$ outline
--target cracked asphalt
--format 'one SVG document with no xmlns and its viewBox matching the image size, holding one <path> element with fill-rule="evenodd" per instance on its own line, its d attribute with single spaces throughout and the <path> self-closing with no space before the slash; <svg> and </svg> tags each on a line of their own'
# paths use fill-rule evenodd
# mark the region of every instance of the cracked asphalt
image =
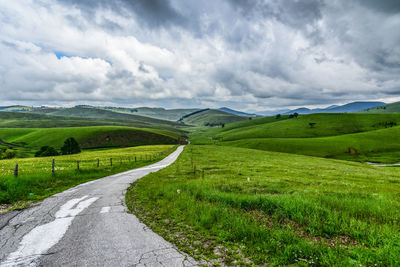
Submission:
<svg viewBox="0 0 400 267">
<path fill-rule="evenodd" d="M 130 184 L 136 180 L 148 174 L 159 170 L 174 162 L 182 151 L 184 146 L 180 146 L 177 150 L 161 161 L 151 165 L 100 179 L 80 185 L 48 198 L 33 207 L 20 211 L 12 211 L 0 216 L 0 266 L 197 266 L 196 262 L 188 256 L 180 252 L 171 244 L 153 232 L 143 224 L 133 215 L 128 213 L 125 204 L 125 193 Z"/>
</svg>

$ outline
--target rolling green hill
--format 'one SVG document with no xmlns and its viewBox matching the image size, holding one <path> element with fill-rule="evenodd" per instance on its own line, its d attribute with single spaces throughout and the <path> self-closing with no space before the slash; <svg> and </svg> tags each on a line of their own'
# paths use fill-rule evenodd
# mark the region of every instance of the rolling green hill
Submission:
<svg viewBox="0 0 400 267">
<path fill-rule="evenodd" d="M 385 105 L 385 106 L 378 107 L 369 109 L 365 111 L 362 112 L 367 113 L 400 113 L 400 102 L 396 102 L 394 103 Z"/>
<path fill-rule="evenodd" d="M 260 119 L 266 121 L 266 123 L 247 126 L 251 123 L 238 125 L 242 127 L 234 127 L 230 130 L 225 129 L 221 133 L 216 135 L 219 140 L 229 141 L 252 138 L 303 138 L 316 137 L 333 136 L 354 133 L 369 131 L 400 125 L 400 114 L 349 114 L 323 114 L 301 115 L 297 118 L 283 120 L 277 121 L 273 119 Z"/>
<path fill-rule="evenodd" d="M 400 161 L 400 125 L 400 114 L 350 114 L 323 114 L 301 115 L 297 118 L 282 117 L 278 119 L 275 117 L 263 118 L 231 124 L 224 128 L 204 129 L 193 129 L 190 140 L 194 144 L 215 144 L 281 152 L 359 161 L 394 162 Z"/>
<path fill-rule="evenodd" d="M 33 112 L 39 113 L 43 113 L 54 116 L 74 117 L 102 119 L 132 122 L 135 122 L 144 126 L 153 124 L 173 126 L 180 126 L 179 123 L 163 120 L 157 119 L 141 116 L 110 111 L 108 110 L 101 109 L 89 107 L 75 107 L 71 108 L 62 108 L 53 110 L 41 109 Z"/>
<path fill-rule="evenodd" d="M 243 139 L 235 141 L 219 142 L 222 145 L 257 149 L 261 150 L 282 152 L 331 158 L 358 160 L 363 161 L 375 159 L 374 161 L 393 162 L 398 162 L 400 159 L 400 127 L 384 129 L 360 133 L 335 136 L 312 138 L 265 138 Z"/>
<path fill-rule="evenodd" d="M 128 127 L 112 126 L 96 126 L 94 127 L 80 127 L 58 128 L 45 128 L 37 129 L 33 128 L 25 129 L 4 128 L 0 129 L 0 139 L 16 146 L 17 151 L 26 156 L 28 156 L 43 146 L 52 146 L 58 149 L 63 145 L 64 140 L 70 137 L 74 137 L 83 149 L 114 147 L 125 147 L 142 145 L 173 144 L 179 143 L 176 135 L 160 130 Z"/>
<path fill-rule="evenodd" d="M 181 121 L 188 125 L 203 126 L 218 126 L 240 121 L 249 120 L 248 118 L 232 114 L 218 110 L 213 110 L 207 109 L 200 112 L 198 110 L 192 114 L 189 114 L 181 118 Z"/>
</svg>

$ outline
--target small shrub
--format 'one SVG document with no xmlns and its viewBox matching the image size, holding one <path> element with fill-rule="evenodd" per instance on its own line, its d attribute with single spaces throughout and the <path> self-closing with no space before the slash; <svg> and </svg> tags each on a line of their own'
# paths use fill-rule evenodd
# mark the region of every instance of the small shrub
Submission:
<svg viewBox="0 0 400 267">
<path fill-rule="evenodd" d="M 40 150 L 35 153 L 35 157 L 40 157 L 53 156 L 57 156 L 59 155 L 58 151 L 54 148 L 50 146 L 42 146 Z"/>
</svg>

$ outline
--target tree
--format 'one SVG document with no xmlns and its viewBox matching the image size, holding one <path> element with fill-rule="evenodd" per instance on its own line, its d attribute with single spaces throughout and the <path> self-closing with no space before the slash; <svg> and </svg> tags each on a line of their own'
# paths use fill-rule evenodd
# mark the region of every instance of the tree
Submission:
<svg viewBox="0 0 400 267">
<path fill-rule="evenodd" d="M 277 114 L 276 117 L 276 119 L 280 119 L 281 118 L 281 114 Z"/>
<path fill-rule="evenodd" d="M 64 143 L 63 147 L 61 147 L 61 151 L 63 155 L 76 154 L 81 152 L 80 146 L 79 145 L 77 141 L 72 137 L 71 137 L 67 139 L 66 139 Z"/>
<path fill-rule="evenodd" d="M 40 157 L 51 156 L 55 156 L 59 155 L 59 154 L 56 149 L 50 146 L 42 146 L 40 150 L 35 153 L 35 157 Z"/>
<path fill-rule="evenodd" d="M 293 115 L 296 119 L 299 115 L 296 111 Z"/>
<path fill-rule="evenodd" d="M 224 128 L 225 124 L 223 123 L 222 122 L 221 127 Z"/>
</svg>

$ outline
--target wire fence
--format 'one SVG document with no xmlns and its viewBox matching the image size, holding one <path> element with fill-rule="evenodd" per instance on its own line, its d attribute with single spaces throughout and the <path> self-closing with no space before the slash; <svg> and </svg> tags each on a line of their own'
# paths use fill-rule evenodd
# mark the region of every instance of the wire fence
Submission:
<svg viewBox="0 0 400 267">
<path fill-rule="evenodd" d="M 17 158 L 13 160 L 14 164 L 13 165 L 7 164 L 0 167 L 0 177 L 14 175 L 16 178 L 22 174 L 47 173 L 55 174 L 63 171 L 80 170 L 88 170 L 105 168 L 132 167 L 132 168 L 136 165 L 143 165 L 143 163 L 149 163 L 160 159 L 172 152 L 177 147 L 173 147 L 166 150 L 158 152 L 150 152 L 148 151 L 140 153 L 125 154 L 117 156 L 98 153 L 100 157 L 87 159 L 83 158 L 78 155 L 74 158 L 66 159 L 61 157 L 59 158 L 55 157 L 53 158 L 49 157 L 43 158 L 35 158 L 31 160 L 24 159 L 20 159 L 20 163 Z"/>
</svg>

